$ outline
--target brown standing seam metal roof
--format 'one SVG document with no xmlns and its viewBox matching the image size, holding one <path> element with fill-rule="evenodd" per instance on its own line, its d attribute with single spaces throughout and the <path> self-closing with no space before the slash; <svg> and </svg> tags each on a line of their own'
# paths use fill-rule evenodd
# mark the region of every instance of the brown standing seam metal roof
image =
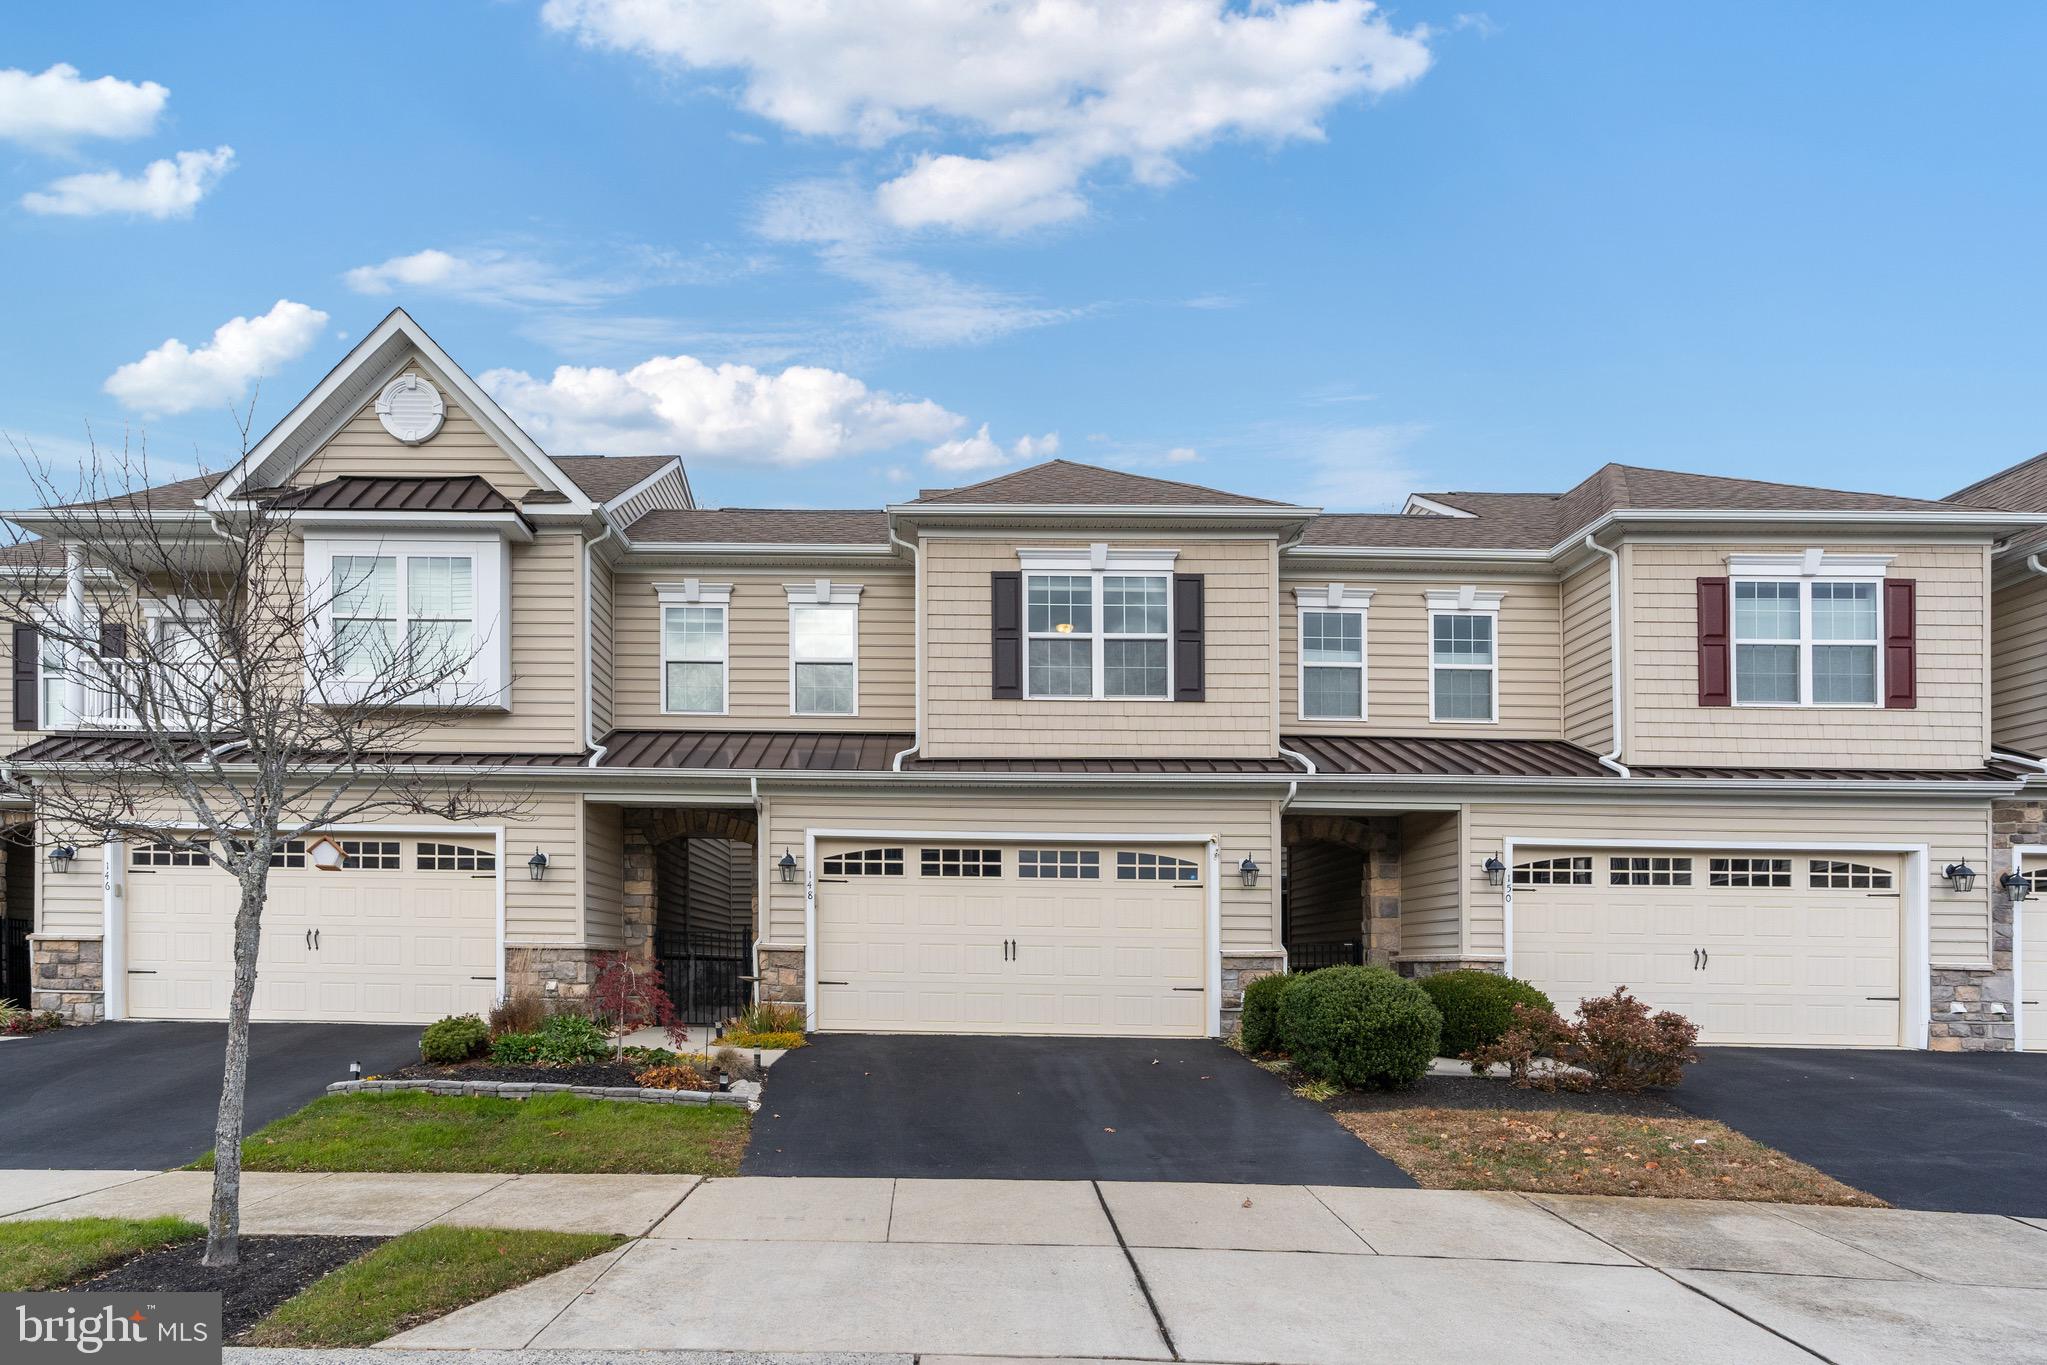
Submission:
<svg viewBox="0 0 2047 1365">
<path fill-rule="evenodd" d="M 923 490 L 915 503 L 928 506 L 1009 504 L 1076 505 L 1285 507 L 1289 504 L 1227 492 L 1200 485 L 1139 475 L 1065 460 L 1055 460 L 958 488 Z"/>
<path fill-rule="evenodd" d="M 1993 761 L 1974 769 L 1910 769 L 1798 768 L 1629 765 L 1634 776 L 1647 778 L 1745 780 L 1763 779 L 1776 780 L 1916 782 L 2011 782 L 2028 775 L 2028 768 Z"/>
<path fill-rule="evenodd" d="M 887 771 L 895 755 L 915 743 L 913 735 L 782 731 L 636 731 L 615 731 L 602 741 L 606 752 L 600 766 L 607 768 L 651 768 L 715 771 Z"/>
<path fill-rule="evenodd" d="M 435 513 L 517 513 L 517 506 L 479 475 L 414 478 L 352 475 L 337 477 L 308 488 L 285 492 L 275 497 L 275 505 L 289 511 L 331 511 Z"/>
<path fill-rule="evenodd" d="M 1562 740 L 1472 739 L 1428 736 L 1422 737 L 1282 735 L 1281 745 L 1310 759 L 1320 774 L 1419 777 L 1612 777 L 1592 752 Z"/>
<path fill-rule="evenodd" d="M 877 510 L 726 509 L 653 510 L 632 523 L 626 534 L 634 541 L 644 543 L 717 544 L 837 544 L 886 545 L 888 536 L 887 515 Z"/>
<path fill-rule="evenodd" d="M 151 757 L 149 742 L 137 735 L 105 732 L 76 732 L 47 736 L 9 755 L 10 763 L 99 764 L 137 762 Z M 444 767 L 568 768 L 586 765 L 589 751 L 547 753 L 494 751 L 419 751 L 393 756 L 390 761 L 419 766 Z M 215 742 L 193 739 L 188 751 L 194 760 Z M 236 757 L 231 750 L 224 759 L 232 764 Z"/>
</svg>

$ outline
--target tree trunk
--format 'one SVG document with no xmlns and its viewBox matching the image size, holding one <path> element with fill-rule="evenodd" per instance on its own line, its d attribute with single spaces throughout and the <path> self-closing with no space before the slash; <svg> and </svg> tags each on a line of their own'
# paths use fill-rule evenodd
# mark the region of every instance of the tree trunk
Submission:
<svg viewBox="0 0 2047 1365">
<path fill-rule="evenodd" d="M 234 977 L 230 1003 L 223 1080 L 214 1141 L 215 1165 L 204 1265 L 217 1267 L 238 1264 L 239 1203 L 250 1015 L 256 978 L 261 914 L 268 882 L 259 869 L 252 869 L 243 878 L 234 934 Z"/>
</svg>

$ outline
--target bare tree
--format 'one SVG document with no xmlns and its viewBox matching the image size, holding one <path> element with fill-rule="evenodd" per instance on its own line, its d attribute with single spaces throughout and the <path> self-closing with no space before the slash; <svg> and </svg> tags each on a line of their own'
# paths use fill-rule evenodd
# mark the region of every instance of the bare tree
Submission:
<svg viewBox="0 0 2047 1365">
<path fill-rule="evenodd" d="M 0 581 L 0 625 L 36 633 L 44 729 L 94 732 L 47 759 L 0 766 L 0 789 L 30 798 L 40 822 L 80 845 L 110 847 L 140 841 L 202 857 L 238 883 L 227 1043 L 217 1124 L 206 1264 L 235 1264 L 250 1015 L 272 859 L 289 843 L 350 823 L 405 813 L 463 821 L 513 816 L 527 805 L 526 793 L 444 776 L 407 758 L 453 708 L 482 701 L 477 660 L 486 637 L 508 623 L 484 619 L 480 602 L 459 603 L 461 583 L 445 584 L 452 607 L 438 623 L 404 625 L 388 557 L 374 550 L 308 570 L 292 523 L 301 490 L 255 490 L 222 513 L 200 508 L 205 481 L 152 485 L 145 450 L 95 448 L 74 489 L 60 490 L 52 469 L 16 445 L 43 508 L 20 518 L 40 535 L 12 551 L 13 573 Z"/>
</svg>

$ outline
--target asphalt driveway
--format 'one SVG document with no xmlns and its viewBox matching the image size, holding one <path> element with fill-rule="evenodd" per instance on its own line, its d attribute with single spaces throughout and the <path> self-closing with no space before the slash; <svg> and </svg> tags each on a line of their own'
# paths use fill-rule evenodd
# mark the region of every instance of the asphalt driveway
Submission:
<svg viewBox="0 0 2047 1365">
<path fill-rule="evenodd" d="M 1213 1182 L 1413 1187 L 1407 1176 L 1277 1079 L 1214 1041 L 1048 1038 L 822 1035 L 772 1067 L 741 1171 L 747 1175 Z"/>
<path fill-rule="evenodd" d="M 1693 1113 L 1714 1119 L 1903 1208 L 2047 1217 L 2047 1054 L 1963 1054 L 1907 1051 L 1707 1048 L 1669 1099 Z"/>
<path fill-rule="evenodd" d="M 152 1022 L 107 1024 L 65 1029 L 0 1044 L 0 1168 L 37 1169 L 60 1168 L 140 1169 L 182 1166 L 211 1148 L 224 1058 L 225 1024 Z M 349 1062 L 361 1062 L 366 1075 L 392 1069 L 417 1058 L 418 1027 L 340 1024 L 264 1023 L 251 1026 L 246 1126 L 252 1130 L 311 1101 L 332 1081 L 348 1079 Z"/>
</svg>

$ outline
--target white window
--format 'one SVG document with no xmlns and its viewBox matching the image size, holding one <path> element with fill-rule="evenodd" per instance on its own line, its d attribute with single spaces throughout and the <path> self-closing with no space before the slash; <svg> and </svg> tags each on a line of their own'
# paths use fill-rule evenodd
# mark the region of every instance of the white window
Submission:
<svg viewBox="0 0 2047 1365">
<path fill-rule="evenodd" d="M 790 619 L 790 705 L 792 714 L 835 715 L 851 716 L 858 714 L 858 612 L 859 586 L 819 580 L 812 584 L 787 585 Z"/>
<path fill-rule="evenodd" d="M 1100 873 L 1100 854 L 1094 850 L 1056 849 L 1022 849 L 1017 852 L 1017 876 L 1026 879 L 1098 880 Z"/>
<path fill-rule="evenodd" d="M 1692 859 L 1688 857 L 1646 856 L 1609 857 L 1609 884 L 1615 886 L 1689 886 L 1693 884 Z"/>
<path fill-rule="evenodd" d="M 1194 861 L 1149 852 L 1117 851 L 1116 876 L 1118 880 L 1189 882 L 1199 882 L 1199 864 Z"/>
<path fill-rule="evenodd" d="M 1430 654 L 1430 719 L 1435 722 L 1490 723 L 1498 720 L 1498 618 L 1502 592 L 1481 592 L 1469 587 L 1451 591 L 1430 591 L 1425 594 L 1429 610 Z"/>
<path fill-rule="evenodd" d="M 1877 707 L 1881 698 L 1881 563 L 1874 557 L 1827 556 L 1813 550 L 1802 556 L 1734 556 L 1730 562 L 1733 613 L 1734 699 L 1735 705 L 1774 706 Z"/>
<path fill-rule="evenodd" d="M 688 579 L 682 584 L 656 584 L 662 615 L 662 711 L 669 714 L 723 714 L 728 710 L 730 585 L 711 585 Z"/>
<path fill-rule="evenodd" d="M 824 858 L 822 862 L 822 875 L 829 877 L 872 876 L 904 876 L 904 860 L 905 850 L 901 847 L 885 847 L 850 851 Z"/>
<path fill-rule="evenodd" d="M 999 878 L 1002 874 L 1002 852 L 998 849 L 976 848 L 923 848 L 920 853 L 920 875 L 930 877 L 981 878 Z"/>
<path fill-rule="evenodd" d="M 1165 699 L 1172 697 L 1171 640 L 1171 574 L 1174 552 L 1116 552 L 1098 544 L 1085 551 L 1019 551 L 1024 567 L 1025 696 L 1032 698 Z"/>
<path fill-rule="evenodd" d="M 395 702 L 425 705 L 506 705 L 509 682 L 508 579 L 503 542 L 492 537 L 446 540 L 309 538 L 306 543 L 308 595 L 319 622 L 324 648 L 311 680 L 327 695 L 339 701 L 377 684 L 417 694 L 390 698 Z M 417 679 L 416 689 L 403 686 L 405 678 Z"/>
<path fill-rule="evenodd" d="M 1539 859 L 1517 864 L 1513 869 L 1513 884 L 1517 887 L 1560 885 L 1577 885 L 1588 886 L 1593 883 L 1592 860 L 1591 855 L 1566 855 Z"/>
<path fill-rule="evenodd" d="M 1323 588 L 1297 589 L 1299 654 L 1298 713 L 1302 719 L 1360 720 L 1365 717 L 1366 606 L 1372 595 L 1371 590 L 1347 589 L 1340 583 Z"/>
<path fill-rule="evenodd" d="M 1731 888 L 1788 888 L 1792 885 L 1791 862 L 1790 858 L 1747 857 L 1709 858 L 1709 886 Z"/>
</svg>

